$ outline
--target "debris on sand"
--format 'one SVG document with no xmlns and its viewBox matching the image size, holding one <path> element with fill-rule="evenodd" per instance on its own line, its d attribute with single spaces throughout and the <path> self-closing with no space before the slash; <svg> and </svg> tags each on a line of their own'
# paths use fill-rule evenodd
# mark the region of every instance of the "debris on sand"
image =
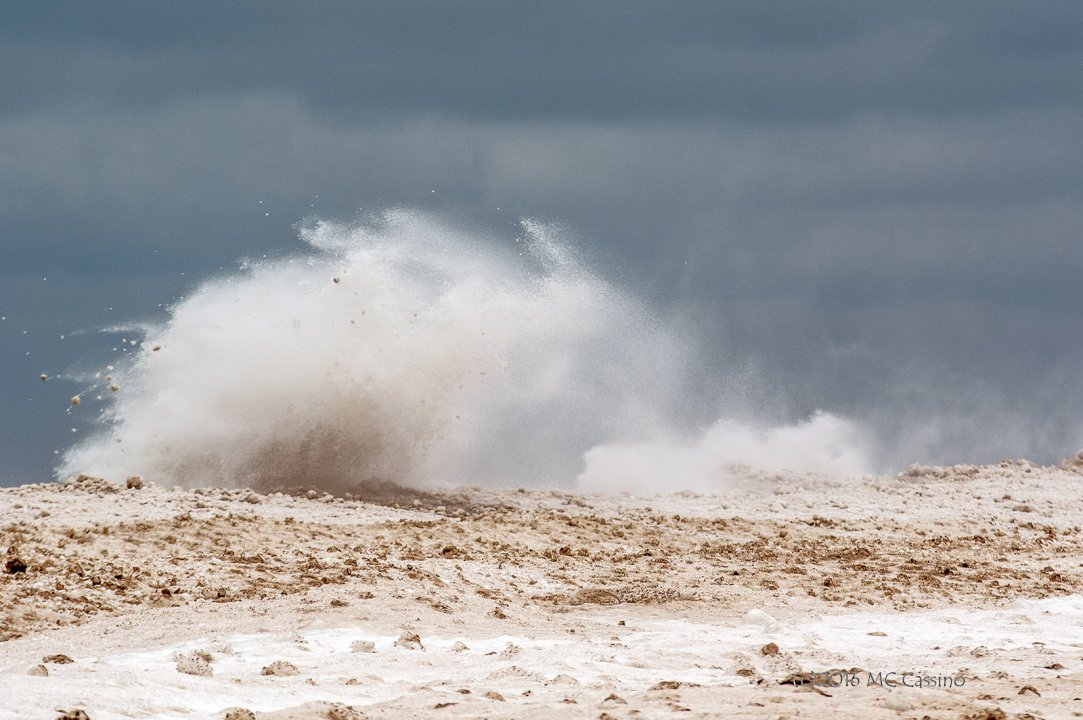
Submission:
<svg viewBox="0 0 1083 720">
<path fill-rule="evenodd" d="M 1007 720 L 1007 716 L 1005 712 L 999 708 L 993 708 L 989 709 L 984 709 L 965 715 L 961 720 Z"/>
<path fill-rule="evenodd" d="M 119 492 L 119 488 L 114 484 L 102 478 L 83 474 L 68 479 L 63 485 L 65 489 L 81 491 L 96 494 L 106 494 Z"/>
<path fill-rule="evenodd" d="M 408 631 L 404 631 L 394 643 L 395 647 L 401 647 L 405 649 L 416 650 L 424 650 L 424 646 L 422 645 L 420 636 L 418 634 Z"/>
<path fill-rule="evenodd" d="M 70 664 L 74 662 L 72 658 L 64 654 L 54 654 L 52 655 L 45 656 L 41 659 L 43 663 L 61 664 Z"/>
<path fill-rule="evenodd" d="M 90 720 L 89 716 L 83 709 L 74 709 L 70 710 L 59 710 L 60 714 L 57 718 L 57 720 Z"/>
<path fill-rule="evenodd" d="M 357 653 L 372 653 L 376 651 L 376 647 L 374 642 L 365 640 L 358 640 L 351 643 L 351 651 Z"/>
<path fill-rule="evenodd" d="M 47 668 L 43 664 L 39 664 L 30 668 L 27 674 L 30 676 L 44 677 L 48 677 L 49 675 Z"/>
<path fill-rule="evenodd" d="M 266 666 L 261 669 L 261 675 L 268 676 L 295 676 L 299 674 L 299 669 L 293 664 L 287 661 L 281 660 L 277 660 Z"/>
<path fill-rule="evenodd" d="M 7 574 L 26 573 L 28 566 L 26 562 L 17 557 L 12 557 L 5 562 L 4 571 Z"/>
<path fill-rule="evenodd" d="M 696 683 L 678 681 L 674 680 L 663 680 L 648 689 L 653 691 L 664 690 L 675 690 L 684 687 L 689 687 L 691 688 L 700 687 L 700 685 Z"/>
<path fill-rule="evenodd" d="M 339 703 L 334 703 L 325 713 L 325 717 L 329 720 L 362 720 L 365 716 L 353 707 Z"/>
<path fill-rule="evenodd" d="M 255 720 L 255 714 L 251 710 L 244 708 L 229 708 L 225 713 L 223 720 Z"/>
<path fill-rule="evenodd" d="M 209 677 L 213 675 L 213 669 L 211 663 L 214 657 L 209 653 L 202 650 L 197 650 L 187 654 L 179 653 L 174 653 L 171 659 L 175 661 L 177 671 L 185 674 L 202 677 Z"/>
<path fill-rule="evenodd" d="M 581 588 L 568 599 L 568 604 L 573 605 L 595 604 L 604 605 L 619 604 L 620 598 L 612 591 L 599 588 Z"/>
</svg>

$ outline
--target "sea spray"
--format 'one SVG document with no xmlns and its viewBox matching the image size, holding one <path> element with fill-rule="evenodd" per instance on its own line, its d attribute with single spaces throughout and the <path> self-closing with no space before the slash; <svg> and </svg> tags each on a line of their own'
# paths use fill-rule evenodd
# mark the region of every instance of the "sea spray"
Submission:
<svg viewBox="0 0 1083 720">
<path fill-rule="evenodd" d="M 663 322 L 635 297 L 592 272 L 558 226 L 525 220 L 518 237 L 501 240 L 458 231 L 423 213 L 395 209 L 352 224 L 313 220 L 299 229 L 309 251 L 292 257 L 251 262 L 238 273 L 209 280 L 172 308 L 164 324 L 149 328 L 137 354 L 111 372 L 111 403 L 102 415 L 100 431 L 65 454 L 57 476 L 86 473 L 115 478 L 138 474 L 163 484 L 249 486 L 265 489 L 307 486 L 343 493 L 375 479 L 413 485 L 480 483 L 504 485 L 573 485 L 580 474 L 583 487 L 612 490 L 723 489 L 727 463 L 713 462 L 715 430 L 676 454 L 644 441 L 689 430 L 689 407 L 710 396 L 694 341 Z M 853 456 L 832 465 L 838 449 L 779 454 L 780 442 L 752 443 L 743 457 L 740 442 L 731 442 L 725 460 L 788 462 L 830 471 L 855 471 L 861 463 Z M 795 440 L 801 445 L 840 441 L 821 427 L 831 418 L 823 415 Z M 629 469 L 645 452 L 656 461 Z"/>
<path fill-rule="evenodd" d="M 118 390 L 103 417 L 105 430 L 67 453 L 58 475 L 89 472 L 116 478 L 135 473 L 167 483 L 274 486 L 303 484 L 340 490 L 374 478 L 404 483 L 461 482 L 539 483 L 574 478 L 581 453 L 597 441 L 650 431 L 658 423 L 671 378 L 681 376 L 683 343 L 656 324 L 635 300 L 592 274 L 552 227 L 525 220 L 517 242 L 500 243 L 457 232 L 417 212 L 391 211 L 352 225 L 316 221 L 300 229 L 311 251 L 301 256 L 251 263 L 241 274 L 209 280 L 171 310 L 167 323 L 149 333 L 134 361 L 113 371 Z"/>
<path fill-rule="evenodd" d="M 663 436 L 648 441 L 602 445 L 589 450 L 584 457 L 585 467 L 578 480 L 580 489 L 599 492 L 626 491 L 636 494 L 650 494 L 657 491 L 660 482 L 670 488 L 708 493 L 721 491 L 729 478 L 765 472 L 794 471 L 837 477 L 858 476 L 870 473 L 872 437 L 853 421 L 823 412 L 818 412 L 805 421 L 773 427 L 727 420 L 719 421 L 693 440 L 681 437 Z"/>
</svg>

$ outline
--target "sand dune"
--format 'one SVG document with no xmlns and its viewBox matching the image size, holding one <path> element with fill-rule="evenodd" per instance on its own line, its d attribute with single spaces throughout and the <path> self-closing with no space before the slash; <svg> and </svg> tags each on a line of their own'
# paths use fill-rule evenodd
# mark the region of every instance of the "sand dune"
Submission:
<svg viewBox="0 0 1083 720">
<path fill-rule="evenodd" d="M 1023 462 L 984 467 L 914 468 L 896 477 L 834 481 L 811 475 L 749 473 L 725 495 L 682 494 L 642 498 L 557 491 L 468 489 L 422 493 L 385 486 L 357 490 L 358 497 L 333 497 L 298 487 L 291 493 L 260 494 L 246 489 L 167 489 L 148 481 L 116 484 L 93 478 L 0 490 L 0 651 L 0 718 L 130 718 L 588 717 L 929 718 L 1067 717 L 1083 713 L 1083 537 L 1078 517 L 1083 495 L 1079 464 L 1047 469 Z"/>
</svg>

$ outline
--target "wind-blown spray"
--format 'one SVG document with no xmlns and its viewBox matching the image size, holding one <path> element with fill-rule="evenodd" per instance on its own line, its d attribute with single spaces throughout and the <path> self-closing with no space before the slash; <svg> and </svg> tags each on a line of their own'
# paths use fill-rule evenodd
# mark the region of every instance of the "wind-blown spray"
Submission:
<svg viewBox="0 0 1083 720">
<path fill-rule="evenodd" d="M 571 484 L 583 469 L 583 454 L 596 445 L 654 438 L 674 426 L 694 361 L 689 342 L 657 319 L 636 299 L 588 270 L 556 227 L 525 220 L 516 243 L 503 243 L 455 231 L 421 213 L 397 210 L 354 224 L 313 222 L 300 230 L 311 251 L 299 256 L 252 263 L 236 275 L 211 279 L 171 309 L 168 321 L 150 331 L 132 362 L 113 371 L 119 389 L 105 413 L 101 432 L 66 452 L 58 476 L 86 472 L 115 478 L 137 473 L 164 484 L 252 486 L 265 489 L 306 485 L 342 492 L 374 479 L 417 485 L 438 483 Z M 589 485 L 619 489 L 622 479 L 599 480 L 604 467 L 620 468 L 611 446 L 590 456 Z M 661 466 L 654 490 L 679 489 L 689 481 Z"/>
</svg>

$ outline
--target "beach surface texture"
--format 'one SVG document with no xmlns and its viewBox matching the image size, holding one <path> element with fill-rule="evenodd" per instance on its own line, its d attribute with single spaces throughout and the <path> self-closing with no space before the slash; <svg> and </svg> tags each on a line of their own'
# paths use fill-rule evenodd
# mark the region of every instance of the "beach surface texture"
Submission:
<svg viewBox="0 0 1083 720">
<path fill-rule="evenodd" d="M 303 487 L 269 495 L 245 489 L 159 487 L 152 478 L 113 482 L 90 477 L 0 490 L 0 718 L 275 718 L 772 718 L 936 719 L 1059 718 L 1083 716 L 1083 477 L 1078 458 L 1055 468 L 1010 461 L 996 466 L 914 467 L 896 476 L 834 480 L 807 474 L 747 472 L 723 494 L 630 495 L 482 488 L 418 491 L 377 484 L 338 498 Z"/>
</svg>

